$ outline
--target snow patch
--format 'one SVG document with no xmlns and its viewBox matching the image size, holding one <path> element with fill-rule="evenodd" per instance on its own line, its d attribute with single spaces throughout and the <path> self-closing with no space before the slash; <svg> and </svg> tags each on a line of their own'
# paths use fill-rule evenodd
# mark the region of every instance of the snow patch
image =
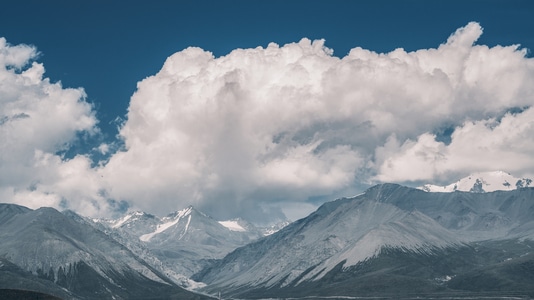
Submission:
<svg viewBox="0 0 534 300">
<path fill-rule="evenodd" d="M 179 239 L 182 239 L 185 234 L 187 233 L 190 223 L 191 219 L 191 215 L 189 215 L 188 218 L 185 228 L 182 234 Z"/>
<path fill-rule="evenodd" d="M 452 276 L 446 275 L 442 277 L 435 278 L 436 281 L 441 284 L 445 283 L 449 281 L 455 277 L 454 275 Z"/>
<path fill-rule="evenodd" d="M 220 224 L 232 231 L 243 232 L 248 231 L 240 225 L 236 220 L 229 220 L 227 221 L 219 221 Z"/>
<path fill-rule="evenodd" d="M 115 222 L 112 226 L 112 228 L 118 228 L 120 227 L 124 224 L 129 220 L 132 218 L 133 214 L 127 214 L 127 215 L 120 219 Z"/>
</svg>

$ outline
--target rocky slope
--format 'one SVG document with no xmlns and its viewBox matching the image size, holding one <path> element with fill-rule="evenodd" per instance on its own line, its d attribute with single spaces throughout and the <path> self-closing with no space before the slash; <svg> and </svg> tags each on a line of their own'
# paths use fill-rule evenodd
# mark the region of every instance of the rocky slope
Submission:
<svg viewBox="0 0 534 300">
<path fill-rule="evenodd" d="M 534 244 L 534 189 L 526 188 L 506 192 L 478 193 L 461 192 L 449 193 L 431 193 L 392 184 L 383 184 L 371 188 L 361 195 L 348 199 L 342 199 L 326 203 L 308 217 L 293 223 L 279 232 L 243 247 L 237 249 L 213 265 L 196 274 L 195 279 L 207 283 L 206 291 L 222 291 L 227 295 L 246 298 L 272 297 L 381 295 L 397 292 L 405 296 L 415 290 L 422 294 L 443 292 L 448 294 L 483 291 L 487 289 L 482 278 L 495 274 L 497 282 L 502 283 L 501 290 L 507 292 L 518 290 L 529 295 L 534 292 L 534 281 L 520 280 L 515 285 L 504 279 L 507 273 L 524 267 L 525 278 L 534 278 L 534 268 L 527 267 L 534 263 L 531 248 Z M 469 287 L 465 282 L 473 283 Z"/>
<path fill-rule="evenodd" d="M 70 211 L 65 214 L 51 208 L 42 208 L 34 210 L 11 204 L 0 204 L 0 258 L 2 262 L 0 269 L 0 289 L 21 289 L 21 282 L 32 283 L 23 285 L 30 291 L 42 292 L 62 298 L 99 299 L 127 299 L 157 296 L 161 299 L 176 297 L 187 299 L 201 299 L 206 297 L 185 290 L 179 287 L 171 280 L 124 246 L 80 217 Z M 43 285 L 46 290 L 40 290 Z"/>
</svg>

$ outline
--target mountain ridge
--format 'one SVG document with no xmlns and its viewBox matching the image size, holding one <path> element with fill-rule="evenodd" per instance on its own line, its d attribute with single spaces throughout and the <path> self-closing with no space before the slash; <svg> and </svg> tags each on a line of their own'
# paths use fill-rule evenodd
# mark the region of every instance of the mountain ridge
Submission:
<svg viewBox="0 0 534 300">
<path fill-rule="evenodd" d="M 234 297 L 250 297 L 254 295 L 251 291 L 261 292 L 264 297 L 282 296 L 275 291 L 295 291 L 314 282 L 322 285 L 333 276 L 340 276 L 369 261 L 377 262 L 389 252 L 404 257 L 416 256 L 426 258 L 447 253 L 473 253 L 473 243 L 489 240 L 515 239 L 522 243 L 534 240 L 534 216 L 534 188 L 528 188 L 512 191 L 498 191 L 481 194 L 465 192 L 445 193 L 431 193 L 394 184 L 382 184 L 371 187 L 364 193 L 352 198 L 344 198 L 323 204 L 312 214 L 289 225 L 277 233 L 235 250 L 213 265 L 196 274 L 193 278 L 208 284 L 203 290 L 210 291 L 221 290 Z M 424 281 L 429 289 L 438 288 L 437 284 L 413 277 L 409 282 Z M 310 296 L 304 293 L 293 296 Z M 447 277 L 454 274 L 441 274 Z"/>
<path fill-rule="evenodd" d="M 17 282 L 34 282 L 35 291 L 63 298 L 109 299 L 113 297 L 132 298 L 135 293 L 150 296 L 196 298 L 209 297 L 187 292 L 179 286 L 210 294 L 221 292 L 227 297 L 245 298 L 330 297 L 351 297 L 355 295 L 374 297 L 404 297 L 415 291 L 418 298 L 433 295 L 475 295 L 486 290 L 501 296 L 534 295 L 534 266 L 534 215 L 534 188 L 526 187 L 512 190 L 480 193 L 456 191 L 435 193 L 389 183 L 372 186 L 361 194 L 324 203 L 310 215 L 288 225 L 271 235 L 265 235 L 242 220 L 218 221 L 190 206 L 161 218 L 142 212 L 131 212 L 115 220 L 88 219 L 68 210 L 62 212 L 46 207 L 33 210 L 18 205 L 0 204 L 0 269 L 1 289 L 17 289 Z M 66 288 L 68 294 L 60 294 Z"/>
</svg>

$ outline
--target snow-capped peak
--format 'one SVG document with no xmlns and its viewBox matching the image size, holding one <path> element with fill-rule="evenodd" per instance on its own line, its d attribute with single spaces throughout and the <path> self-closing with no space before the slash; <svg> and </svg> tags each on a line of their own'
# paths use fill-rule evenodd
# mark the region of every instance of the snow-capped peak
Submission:
<svg viewBox="0 0 534 300">
<path fill-rule="evenodd" d="M 171 219 L 179 219 L 184 217 L 190 215 L 193 209 L 194 209 L 193 206 L 188 206 L 187 208 L 180 210 L 170 214 L 162 219 L 163 221 Z"/>
<path fill-rule="evenodd" d="M 179 222 L 183 218 L 188 217 L 187 223 L 184 231 L 184 235 L 188 228 L 191 220 L 191 212 L 194 207 L 190 206 L 188 208 L 178 211 L 162 219 L 162 223 L 158 225 L 155 231 L 140 236 L 139 239 L 142 241 L 147 242 L 151 240 L 154 236 L 163 232 Z"/>
<path fill-rule="evenodd" d="M 481 172 L 470 175 L 448 185 L 442 186 L 430 184 L 426 184 L 417 188 L 429 192 L 447 192 L 462 191 L 479 193 L 496 191 L 501 190 L 506 191 L 531 186 L 532 179 L 528 178 L 517 178 L 508 173 L 501 171 L 495 171 L 491 172 Z"/>
</svg>

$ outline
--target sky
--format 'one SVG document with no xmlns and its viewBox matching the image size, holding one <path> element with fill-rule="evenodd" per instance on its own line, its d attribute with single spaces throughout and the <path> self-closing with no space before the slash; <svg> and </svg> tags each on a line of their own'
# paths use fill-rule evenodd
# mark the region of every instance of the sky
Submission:
<svg viewBox="0 0 534 300">
<path fill-rule="evenodd" d="M 517 176 L 534 176 L 534 63 L 531 52 L 534 47 L 534 3 L 530 1 L 128 1 L 11 1 L 0 12 L 0 199 L 34 208 L 46 206 L 72 210 L 90 217 L 111 217 L 132 209 L 162 215 L 192 205 L 220 220 L 238 217 L 265 223 L 286 216 L 293 220 L 303 217 L 325 201 L 356 194 L 376 183 L 393 182 L 414 186 L 424 183 L 447 184 L 473 172 L 502 170 Z"/>
</svg>

